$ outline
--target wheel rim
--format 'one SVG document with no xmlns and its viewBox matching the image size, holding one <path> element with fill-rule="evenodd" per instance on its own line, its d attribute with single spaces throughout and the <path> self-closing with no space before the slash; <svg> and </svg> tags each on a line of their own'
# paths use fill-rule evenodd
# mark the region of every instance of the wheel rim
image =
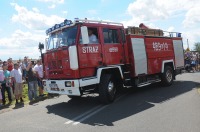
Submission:
<svg viewBox="0 0 200 132">
<path fill-rule="evenodd" d="M 172 73 L 169 69 L 166 73 L 166 78 L 168 82 L 171 82 L 172 78 Z"/>
<path fill-rule="evenodd" d="M 108 85 L 108 89 L 109 93 L 113 91 L 114 87 L 114 83 L 110 81 Z"/>
<path fill-rule="evenodd" d="M 115 88 L 114 84 L 111 80 L 108 85 L 108 91 L 111 96 L 114 97 L 116 91 Z"/>
</svg>

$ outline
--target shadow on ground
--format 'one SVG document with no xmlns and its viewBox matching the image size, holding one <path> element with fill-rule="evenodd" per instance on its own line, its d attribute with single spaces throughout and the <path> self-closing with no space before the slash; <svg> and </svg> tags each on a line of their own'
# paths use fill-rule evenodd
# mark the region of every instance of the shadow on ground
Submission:
<svg viewBox="0 0 200 132">
<path fill-rule="evenodd" d="M 190 81 L 175 81 L 173 85 L 169 87 L 163 87 L 159 86 L 159 84 L 149 86 L 134 90 L 127 90 L 118 96 L 125 95 L 124 97 L 117 101 L 107 106 L 107 107 L 96 114 L 88 120 L 86 120 L 80 123 L 91 125 L 93 126 L 96 125 L 102 126 L 103 125 L 109 126 L 113 126 L 113 122 L 120 120 L 141 112 L 151 108 L 155 106 L 154 104 L 157 103 L 162 103 L 166 101 L 170 100 L 188 92 L 192 90 L 197 86 L 195 85 L 200 85 L 200 84 Z M 49 114 L 54 114 L 65 118 L 69 120 L 75 121 L 77 120 L 73 120 L 74 118 L 75 117 L 91 109 L 100 104 L 97 97 L 93 97 L 89 96 L 88 97 L 84 97 L 78 100 L 70 100 L 67 102 L 63 102 L 58 104 L 52 105 L 50 105 L 46 107 L 47 109 Z"/>
<path fill-rule="evenodd" d="M 55 94 L 49 94 L 51 95 L 46 95 L 43 97 L 38 97 L 37 99 L 30 102 L 28 101 L 27 103 L 27 101 L 22 103 L 20 102 L 17 104 L 14 103 L 16 102 L 12 103 L 8 103 L 5 105 L 0 107 L 0 110 L 7 109 L 17 109 L 22 108 L 27 105 L 30 104 L 28 105 L 33 105 L 42 101 L 46 100 L 47 99 L 51 99 L 55 97 L 59 97 L 59 95 Z M 0 112 L 0 113 L 4 113 L 2 112 Z"/>
</svg>

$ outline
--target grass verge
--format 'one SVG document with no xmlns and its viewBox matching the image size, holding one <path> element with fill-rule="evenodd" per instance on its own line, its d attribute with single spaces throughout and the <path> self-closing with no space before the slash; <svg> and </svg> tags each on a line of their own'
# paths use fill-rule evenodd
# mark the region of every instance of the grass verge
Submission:
<svg viewBox="0 0 200 132">
<path fill-rule="evenodd" d="M 22 97 L 24 101 L 23 103 L 24 105 L 30 103 L 28 96 L 28 85 L 27 84 L 23 84 L 23 90 Z M 5 94 L 6 102 L 5 106 L 2 107 L 5 108 L 15 105 L 16 101 L 14 96 L 13 94 L 12 101 L 9 105 L 8 95 L 7 92 Z M 36 102 L 42 100 L 47 99 L 47 93 L 44 92 L 45 95 L 43 97 L 39 98 L 38 98 L 35 100 Z M 39 96 L 39 91 L 38 94 Z"/>
</svg>

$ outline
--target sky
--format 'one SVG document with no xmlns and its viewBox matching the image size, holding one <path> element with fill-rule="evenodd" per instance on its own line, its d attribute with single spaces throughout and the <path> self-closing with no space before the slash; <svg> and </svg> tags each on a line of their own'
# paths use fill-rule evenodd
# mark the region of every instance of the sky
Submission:
<svg viewBox="0 0 200 132">
<path fill-rule="evenodd" d="M 125 1 L 119 0 L 1 0 L 0 3 L 0 60 L 6 60 L 10 57 L 14 59 L 14 60 L 21 59 L 25 56 L 35 59 L 39 58 L 40 54 L 38 47 L 39 42 L 44 43 L 47 37 L 45 31 L 57 23 L 61 23 L 66 19 L 74 20 L 74 18 L 78 18 L 82 19 L 85 18 L 93 20 L 103 20 L 108 21 L 119 22 L 123 23 L 125 27 L 130 26 L 139 26 L 140 23 L 144 23 L 147 27 L 161 29 L 165 31 L 176 32 L 182 32 L 183 42 L 184 48 L 187 48 L 187 39 L 190 49 L 194 49 L 194 43 L 200 42 L 200 1 L 198 0 L 123 0 Z"/>
</svg>

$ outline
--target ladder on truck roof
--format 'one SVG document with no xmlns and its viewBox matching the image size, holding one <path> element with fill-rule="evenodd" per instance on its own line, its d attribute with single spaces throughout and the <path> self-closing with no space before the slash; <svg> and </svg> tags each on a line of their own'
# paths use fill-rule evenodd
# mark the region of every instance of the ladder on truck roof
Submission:
<svg viewBox="0 0 200 132">
<path fill-rule="evenodd" d="M 115 25 L 119 26 L 123 26 L 123 24 L 121 23 L 113 22 L 105 21 L 99 20 L 101 21 L 95 20 L 81 19 L 75 19 L 75 22 L 78 23 L 80 22 L 85 23 L 91 23 L 102 24 Z"/>
<path fill-rule="evenodd" d="M 146 29 L 138 27 L 132 26 L 127 26 L 129 27 L 125 28 L 126 34 L 141 35 L 149 36 L 164 37 L 181 37 L 181 33 L 179 32 L 172 32 L 164 31 L 160 29 L 152 29 L 150 28 Z"/>
</svg>

